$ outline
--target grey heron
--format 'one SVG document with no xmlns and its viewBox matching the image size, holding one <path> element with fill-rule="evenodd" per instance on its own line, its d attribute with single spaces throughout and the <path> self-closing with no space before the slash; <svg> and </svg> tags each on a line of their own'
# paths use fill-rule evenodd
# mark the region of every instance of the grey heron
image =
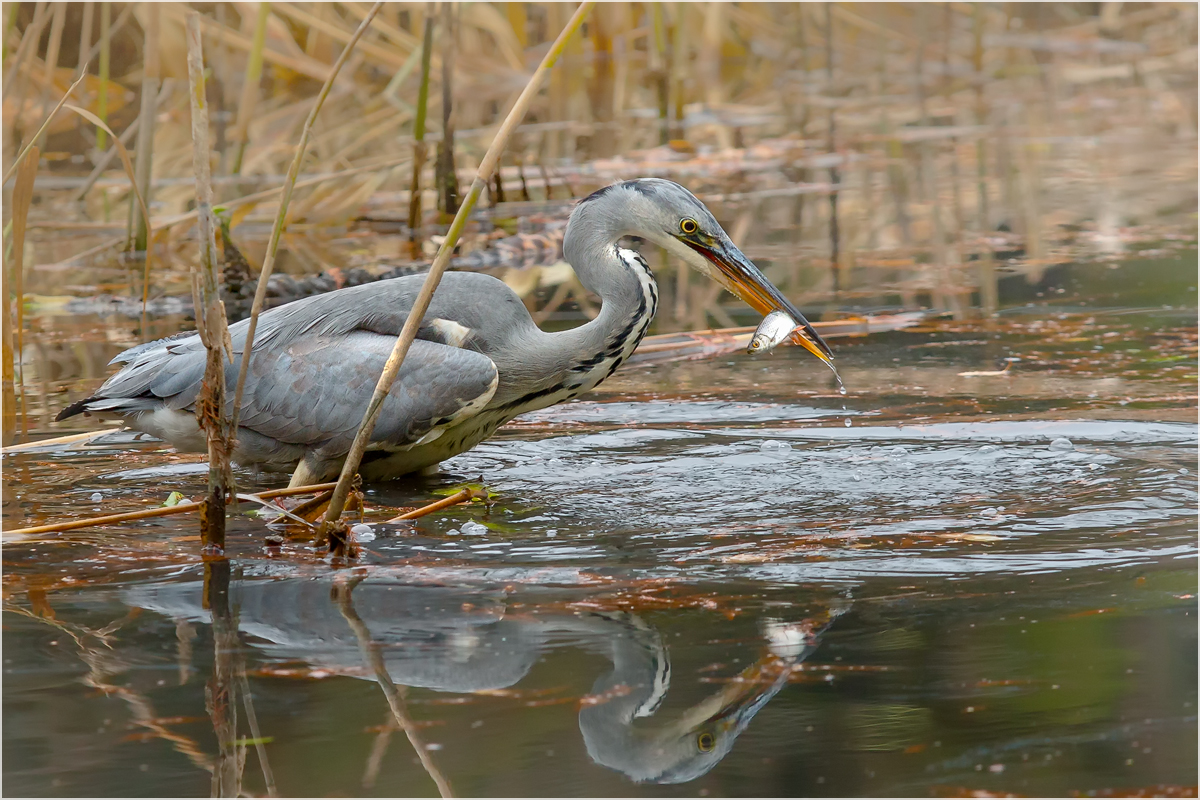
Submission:
<svg viewBox="0 0 1200 800">
<path fill-rule="evenodd" d="M 662 707 L 673 683 L 669 651 L 660 633 L 635 614 L 626 612 L 519 612 L 510 605 L 503 590 L 415 585 L 391 578 L 365 581 L 352 591 L 356 613 L 380 648 L 384 667 L 396 685 L 470 695 L 518 686 L 548 651 L 567 643 L 600 654 L 610 665 L 590 686 L 592 702 L 581 704 L 577 721 L 587 752 L 595 762 L 640 782 L 681 784 L 706 774 L 728 754 L 758 712 L 786 686 L 791 670 L 815 651 L 821 634 L 840 610 L 795 624 L 763 619 L 761 627 L 767 652 L 754 661 L 755 646 L 744 652 L 754 664 L 689 706 Z M 274 661 L 306 661 L 312 667 L 362 679 L 371 679 L 357 636 L 332 598 L 336 577 L 273 580 L 240 580 L 230 594 L 238 609 L 238 629 L 252 636 L 254 649 Z M 208 623 L 212 616 L 202 602 L 204 589 L 200 582 L 172 582 L 133 587 L 121 593 L 127 604 L 179 620 Z"/>
<path fill-rule="evenodd" d="M 579 201 L 569 220 L 562 249 L 582 285 L 602 299 L 598 317 L 569 331 L 543 332 L 534 322 L 520 297 L 495 277 L 458 271 L 444 276 L 385 404 L 359 472 L 367 480 L 387 479 L 426 469 L 475 446 L 513 417 L 582 395 L 610 376 L 635 349 L 651 323 L 658 301 L 657 285 L 645 260 L 636 251 L 620 246 L 625 237 L 639 237 L 667 250 L 743 299 L 759 313 L 786 312 L 798 326 L 792 338 L 828 365 L 832 352 L 805 318 L 735 245 L 703 203 L 685 188 L 669 180 L 646 178 L 612 184 Z M 242 465 L 273 471 L 291 470 L 294 487 L 337 477 L 380 373 L 425 277 L 416 275 L 348 288 L 300 300 L 261 315 L 243 397 L 234 461 Z M 155 435 L 181 450 L 204 452 L 206 442 L 193 413 L 205 365 L 205 351 L 197 333 L 189 332 L 125 350 L 111 362 L 125 364 L 95 394 L 64 409 L 58 420 L 83 412 L 122 417 L 130 427 Z M 248 320 L 230 326 L 234 358 L 226 369 L 227 386 L 232 390 L 244 349 Z"/>
</svg>

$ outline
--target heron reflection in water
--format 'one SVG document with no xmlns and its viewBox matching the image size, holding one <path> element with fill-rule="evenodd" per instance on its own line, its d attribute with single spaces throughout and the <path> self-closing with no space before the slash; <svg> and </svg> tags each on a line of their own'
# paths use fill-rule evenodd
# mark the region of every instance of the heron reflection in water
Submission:
<svg viewBox="0 0 1200 800">
<path fill-rule="evenodd" d="M 566 639 L 607 658 L 611 668 L 593 683 L 590 702 L 582 706 L 577 720 L 589 755 L 596 763 L 621 772 L 637 782 L 683 783 L 704 775 L 723 759 L 758 711 L 786 685 L 790 672 L 816 648 L 819 636 L 839 610 L 799 623 L 764 622 L 764 655 L 721 688 L 685 710 L 668 713 L 659 710 L 672 682 L 670 659 L 660 633 L 630 612 L 510 614 L 503 596 L 444 587 L 417 587 L 392 583 L 363 583 L 353 590 L 353 608 L 381 653 L 388 676 L 397 685 L 461 694 L 509 688 L 521 681 L 549 647 Z M 360 640 L 332 597 L 333 580 L 243 581 L 231 593 L 231 602 L 238 606 L 239 627 L 269 659 L 303 660 L 315 668 L 365 678 Z M 188 582 L 127 589 L 125 602 L 180 620 L 209 622 L 209 612 L 202 608 L 202 586 Z"/>
<path fill-rule="evenodd" d="M 658 304 L 658 289 L 643 256 L 620 245 L 629 236 L 656 244 L 722 285 L 761 313 L 782 312 L 792 319 L 794 341 L 828 364 L 832 352 L 801 313 L 734 244 L 707 208 L 683 186 L 663 179 L 638 179 L 611 185 L 588 196 L 573 209 L 562 247 L 581 284 L 603 301 L 597 318 L 571 330 L 546 333 L 537 327 L 520 297 L 494 276 L 458 271 L 444 276 L 384 406 L 359 472 L 367 480 L 388 479 L 429 468 L 476 445 L 513 417 L 582 395 L 608 377 L 631 355 L 649 327 Z M 376 383 L 423 282 L 422 274 L 352 287 L 296 301 L 261 315 L 241 403 L 234 460 L 245 466 L 292 472 L 292 485 L 305 485 L 338 476 Z M 58 420 L 83 412 L 123 418 L 129 426 L 164 439 L 181 450 L 204 451 L 206 442 L 193 414 L 207 355 L 196 333 L 186 333 L 126 350 L 112 361 L 126 364 L 93 395 L 64 409 Z M 230 326 L 234 362 L 226 366 L 227 388 L 232 391 L 244 352 L 248 320 Z"/>
</svg>

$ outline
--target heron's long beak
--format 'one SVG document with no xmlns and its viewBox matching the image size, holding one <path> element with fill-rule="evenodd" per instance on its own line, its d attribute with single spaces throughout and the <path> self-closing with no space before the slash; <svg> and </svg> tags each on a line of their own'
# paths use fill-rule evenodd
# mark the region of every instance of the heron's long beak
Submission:
<svg viewBox="0 0 1200 800">
<path fill-rule="evenodd" d="M 776 695 L 786 682 L 792 662 L 769 654 L 745 669 L 735 679 L 724 685 L 721 689 L 685 711 L 672 727 L 681 731 L 695 729 L 707 723 L 723 731 L 733 731 L 735 735 L 741 731 L 767 702 Z"/>
<path fill-rule="evenodd" d="M 817 332 L 802 314 L 729 239 L 722 237 L 711 245 L 685 239 L 685 243 L 715 266 L 717 279 L 722 285 L 764 316 L 774 311 L 782 311 L 791 316 L 800 325 L 792 334 L 793 342 L 802 346 L 827 365 L 831 365 L 832 352 Z"/>
</svg>

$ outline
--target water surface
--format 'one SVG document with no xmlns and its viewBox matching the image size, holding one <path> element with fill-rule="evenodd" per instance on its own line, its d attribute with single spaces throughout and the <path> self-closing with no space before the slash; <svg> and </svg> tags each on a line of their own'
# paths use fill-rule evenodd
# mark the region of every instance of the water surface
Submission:
<svg viewBox="0 0 1200 800">
<path fill-rule="evenodd" d="M 4 792 L 25 795 L 201 795 L 217 792 L 346 795 L 492 795 L 944 795 L 975 791 L 1027 794 L 1195 791 L 1197 733 L 1195 308 L 1039 306 L 1009 312 L 996 324 L 934 320 L 914 330 L 838 342 L 834 348 L 850 394 L 841 397 L 822 366 L 797 349 L 625 370 L 587 398 L 523 417 L 430 480 L 369 488 L 368 508 L 423 504 L 436 492 L 482 478 L 495 502 L 452 508 L 404 528 L 377 525 L 355 565 L 334 565 L 293 538 L 271 549 L 262 521 L 244 514 L 232 522 L 228 561 L 200 561 L 194 520 L 170 519 L 4 541 Z M 5 457 L 5 527 L 126 509 L 203 491 L 203 463 L 137 437 L 117 435 L 92 445 L 48 448 Z M 278 485 L 280 479 L 239 473 L 246 486 Z"/>
</svg>

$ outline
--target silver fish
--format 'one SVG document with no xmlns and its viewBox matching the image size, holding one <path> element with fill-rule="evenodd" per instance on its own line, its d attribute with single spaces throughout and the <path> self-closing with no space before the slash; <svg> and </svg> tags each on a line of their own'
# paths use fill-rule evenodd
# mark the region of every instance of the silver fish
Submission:
<svg viewBox="0 0 1200 800">
<path fill-rule="evenodd" d="M 747 354 L 756 354 L 769 351 L 788 338 L 799 325 L 790 315 L 781 311 L 773 311 L 764 318 L 758 327 L 747 348 Z"/>
</svg>

